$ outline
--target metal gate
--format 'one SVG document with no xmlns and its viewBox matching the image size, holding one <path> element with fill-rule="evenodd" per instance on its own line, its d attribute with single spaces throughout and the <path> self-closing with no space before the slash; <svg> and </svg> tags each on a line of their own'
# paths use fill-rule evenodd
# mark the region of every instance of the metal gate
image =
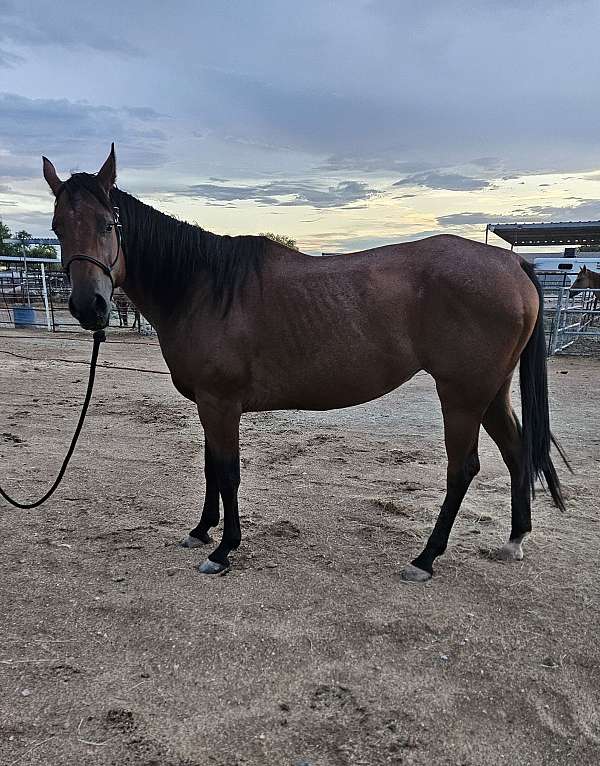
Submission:
<svg viewBox="0 0 600 766">
<path fill-rule="evenodd" d="M 575 295 L 567 286 L 559 290 L 555 300 L 555 306 L 549 308 L 553 313 L 548 340 L 548 354 L 551 355 L 563 352 L 579 340 L 587 338 L 600 339 L 600 290 L 586 289 Z"/>
<path fill-rule="evenodd" d="M 574 345 L 577 341 L 585 338 L 598 339 L 600 348 L 600 290 L 585 289 L 576 293 L 570 290 L 571 281 L 568 275 L 563 272 L 551 271 L 543 271 L 536 274 L 542 286 L 544 297 L 544 324 L 547 341 L 547 354 L 551 355 L 563 352 L 567 349 L 576 352 Z"/>
<path fill-rule="evenodd" d="M 41 328 L 55 332 L 74 331 L 80 330 L 79 324 L 71 315 L 68 306 L 68 300 L 70 293 L 70 284 L 65 274 L 52 268 L 45 268 L 46 264 L 29 260 L 25 263 L 14 258 L 11 268 L 0 270 L 0 327 L 16 328 L 20 327 Z M 125 330 L 133 330 L 145 335 L 153 334 L 153 329 L 122 291 L 116 290 L 113 296 L 110 327 Z"/>
</svg>

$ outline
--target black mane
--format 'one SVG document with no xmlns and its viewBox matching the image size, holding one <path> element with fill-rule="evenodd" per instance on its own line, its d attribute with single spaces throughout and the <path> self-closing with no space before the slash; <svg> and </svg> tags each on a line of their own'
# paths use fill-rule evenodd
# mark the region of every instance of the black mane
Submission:
<svg viewBox="0 0 600 766">
<path fill-rule="evenodd" d="M 220 236 L 162 213 L 116 187 L 107 196 L 94 174 L 75 173 L 64 183 L 59 193 L 65 190 L 71 200 L 81 190 L 88 192 L 112 213 L 115 206 L 119 208 L 122 231 L 122 240 L 128 278 L 146 289 L 170 311 L 187 298 L 190 290 L 197 284 L 200 275 L 208 277 L 215 305 L 223 308 L 223 314 L 227 313 L 235 296 L 240 293 L 249 276 L 253 273 L 260 277 L 267 239 L 259 236 Z"/>
</svg>

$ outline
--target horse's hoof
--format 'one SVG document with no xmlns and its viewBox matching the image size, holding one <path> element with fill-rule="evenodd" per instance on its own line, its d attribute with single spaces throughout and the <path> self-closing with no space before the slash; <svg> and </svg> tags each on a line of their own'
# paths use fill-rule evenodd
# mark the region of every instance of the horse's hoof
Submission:
<svg viewBox="0 0 600 766">
<path fill-rule="evenodd" d="M 511 562 L 523 560 L 524 555 L 521 542 L 515 541 L 509 541 L 501 548 L 495 551 L 493 556 L 497 561 Z"/>
<path fill-rule="evenodd" d="M 230 568 L 230 564 L 221 564 L 217 562 L 214 562 L 208 559 L 201 564 L 196 567 L 200 573 L 211 575 L 218 574 L 222 573 Z"/>
<path fill-rule="evenodd" d="M 412 564 L 407 564 L 401 574 L 401 579 L 406 582 L 419 583 L 424 583 L 432 578 L 432 574 Z"/>
<path fill-rule="evenodd" d="M 188 534 L 187 536 L 180 541 L 179 546 L 185 548 L 193 548 L 200 547 L 209 543 L 213 541 L 207 533 L 203 539 L 199 538 L 193 536 Z"/>
</svg>

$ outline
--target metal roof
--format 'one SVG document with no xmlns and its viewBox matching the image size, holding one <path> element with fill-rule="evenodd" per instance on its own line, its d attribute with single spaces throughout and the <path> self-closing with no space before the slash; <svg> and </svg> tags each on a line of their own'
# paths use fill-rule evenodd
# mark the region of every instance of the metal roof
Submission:
<svg viewBox="0 0 600 766">
<path fill-rule="evenodd" d="M 52 245 L 56 247 L 60 246 L 59 240 L 55 238 L 30 238 L 22 240 L 17 238 L 11 238 L 3 240 L 3 242 L 9 244 L 22 244 L 26 246 L 31 245 Z"/>
<path fill-rule="evenodd" d="M 18 255 L 13 256 L 0 256 L 0 263 L 4 262 L 7 263 L 23 263 L 30 264 L 35 263 L 54 264 L 61 265 L 61 260 L 59 259 L 43 258 L 31 257 L 25 257 Z"/>
<path fill-rule="evenodd" d="M 532 223 L 522 224 L 517 223 L 501 224 L 488 224 L 487 231 L 492 232 L 513 246 L 527 245 L 532 246 L 579 245 L 600 244 L 600 221 L 587 221 L 583 222 Z"/>
</svg>

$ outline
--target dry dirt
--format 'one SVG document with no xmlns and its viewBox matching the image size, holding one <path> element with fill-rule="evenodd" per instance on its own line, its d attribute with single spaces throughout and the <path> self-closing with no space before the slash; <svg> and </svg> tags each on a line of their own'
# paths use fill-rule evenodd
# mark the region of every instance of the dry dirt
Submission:
<svg viewBox="0 0 600 766">
<path fill-rule="evenodd" d="M 227 576 L 203 577 L 194 569 L 207 553 L 180 549 L 175 543 L 196 523 L 200 506 L 202 438 L 193 407 L 176 393 L 166 375 L 99 369 L 94 401 L 73 464 L 58 494 L 41 509 L 19 512 L 2 503 L 0 678 L 0 764 L 194 766 L 409 764 L 414 766 L 600 764 L 599 530 L 600 472 L 599 359 L 553 358 L 549 371 L 554 426 L 578 475 L 562 472 L 569 511 L 561 515 L 541 492 L 534 506 L 534 531 L 521 564 L 491 562 L 484 552 L 503 543 L 509 530 L 509 478 L 492 442 L 482 435 L 480 473 L 467 497 L 447 551 L 427 585 L 402 584 L 399 570 L 420 550 L 435 519 L 443 491 L 444 457 L 439 409 L 431 381 L 422 374 L 386 398 L 351 410 L 325 413 L 271 413 L 246 416 L 243 422 L 242 545 Z M 88 360 L 90 344 L 29 331 L 0 338 L 0 348 L 36 361 L 0 353 L 0 478 L 20 498 L 40 495 L 56 471 L 72 432 L 85 388 L 86 368 L 64 360 Z M 165 369 L 156 345 L 111 342 L 102 347 L 101 358 L 112 365 Z"/>
</svg>

